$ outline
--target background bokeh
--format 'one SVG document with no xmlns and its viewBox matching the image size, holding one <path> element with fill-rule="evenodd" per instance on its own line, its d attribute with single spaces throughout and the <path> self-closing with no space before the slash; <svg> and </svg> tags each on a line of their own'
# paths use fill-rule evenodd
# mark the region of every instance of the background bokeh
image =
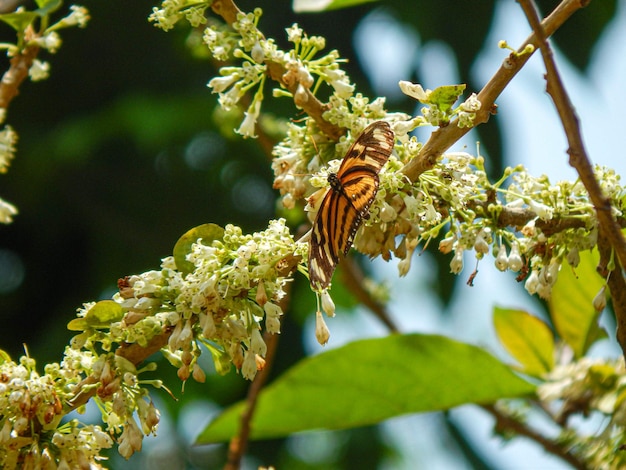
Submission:
<svg viewBox="0 0 626 470">
<path fill-rule="evenodd" d="M 203 54 L 188 47 L 188 30 L 181 28 L 167 34 L 146 22 L 154 2 L 84 1 L 93 16 L 87 28 L 62 31 L 63 47 L 49 59 L 52 67 L 49 81 L 24 84 L 9 110 L 7 121 L 19 134 L 18 154 L 7 174 L 0 177 L 0 195 L 20 208 L 14 223 L 0 229 L 0 347 L 18 358 L 25 344 L 40 364 L 59 360 L 71 334 L 65 327 L 83 302 L 111 297 L 119 277 L 157 268 L 179 236 L 192 227 L 207 222 L 239 225 L 246 231 L 262 230 L 277 212 L 266 146 L 223 131 L 227 124 L 215 109 L 216 98 L 205 85 L 216 70 Z M 287 0 L 266 2 L 237 1 L 246 12 L 258 4 L 265 9 L 259 26 L 286 48 L 285 28 L 297 21 L 309 34 L 326 36 L 328 45 L 350 60 L 346 68 L 360 91 L 369 96 L 386 95 L 389 109 L 415 113 L 414 102 L 397 92 L 397 80 L 408 79 L 430 88 L 453 83 L 468 83 L 468 91 L 478 91 L 498 67 L 506 54 L 495 46 L 503 38 L 516 48 L 530 31 L 515 1 L 458 2 L 444 8 L 439 1 L 385 1 L 323 14 L 294 14 Z M 513 458 L 477 443 L 469 436 L 460 411 L 458 417 L 440 414 L 345 432 L 319 433 L 251 444 L 248 466 L 273 463 L 279 468 L 509 468 Z M 621 106 L 618 85 L 624 81 L 623 37 L 618 32 L 626 29 L 624 0 L 597 0 L 579 12 L 555 36 L 560 60 L 586 133 L 592 158 L 610 166 L 619 154 Z M 457 146 L 473 153 L 477 139 L 494 176 L 506 165 L 527 162 L 532 171 L 559 179 L 575 177 L 566 167 L 565 141 L 544 89 L 542 64 L 537 56 L 501 97 L 499 114 Z M 392 311 L 406 331 L 454 331 L 459 325 L 459 309 L 465 319 L 483 315 L 463 331 L 488 344 L 484 328 L 491 306 L 483 294 L 495 286 L 494 276 L 482 273 L 475 291 L 464 286 L 465 278 L 449 275 L 448 259 L 429 251 L 414 261 L 414 273 L 399 282 L 393 263 L 364 264 L 374 277 L 389 282 L 394 296 Z M 187 384 L 183 395 L 174 373 L 164 363 L 159 372 L 169 374 L 169 385 L 180 401 L 158 393 L 165 414 L 158 445 L 131 461 L 129 468 L 210 468 L 223 464 L 224 447 L 189 449 L 189 443 L 214 412 L 244 396 L 247 385 L 236 373 L 223 378 L 210 374 L 206 384 Z M 315 304 L 305 278 L 297 276 L 291 310 L 286 316 L 274 375 L 317 348 L 310 327 Z M 337 286 L 337 297 L 343 317 L 328 322 L 332 332 L 331 347 L 360 335 L 385 334 L 384 329 Z M 268 101 L 265 110 L 286 118 L 300 117 L 287 99 Z M 545 0 L 538 2 L 545 13 L 558 2 Z M 0 28 L 2 40 L 12 41 L 11 30 Z M 547 459 L 543 468 L 566 468 Z M 124 463 L 113 455 L 112 468 L 123 468 Z M 474 301 L 461 302 L 458 289 Z M 523 292 L 507 297 L 517 302 Z"/>
</svg>

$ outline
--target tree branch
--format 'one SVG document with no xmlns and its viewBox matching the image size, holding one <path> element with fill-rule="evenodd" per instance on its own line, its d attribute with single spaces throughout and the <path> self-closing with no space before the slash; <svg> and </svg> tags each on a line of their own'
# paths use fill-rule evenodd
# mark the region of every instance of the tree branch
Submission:
<svg viewBox="0 0 626 470">
<path fill-rule="evenodd" d="M 479 93 L 477 97 L 481 104 L 481 109 L 476 113 L 475 124 L 480 124 L 488 121 L 490 115 L 494 113 L 495 107 L 495 101 L 509 83 L 531 57 L 533 53 L 523 52 L 528 45 L 538 48 L 540 43 L 537 34 L 531 34 L 519 49 L 517 53 L 510 54 L 501 67 Z M 436 130 L 420 151 L 419 155 L 405 166 L 403 171 L 414 183 L 422 173 L 432 168 L 440 156 L 462 137 L 472 129 L 470 128 L 459 128 L 455 120 L 447 126 Z M 548 36 L 553 34 L 574 12 L 587 5 L 588 1 L 582 0 L 563 0 L 552 13 L 542 23 L 543 29 Z"/>
<path fill-rule="evenodd" d="M 626 303 L 619 305 L 624 299 L 620 292 L 615 292 L 611 287 L 612 283 L 615 287 L 622 286 L 624 282 L 614 278 L 622 277 L 620 266 L 626 266 L 626 242 L 617 221 L 613 216 L 610 200 L 604 195 L 594 173 L 593 167 L 586 151 L 580 130 L 580 123 L 570 99 L 563 84 L 555 62 L 552 51 L 538 16 L 537 10 L 532 0 L 519 0 L 531 26 L 539 40 L 539 45 L 546 68 L 547 92 L 551 96 L 563 125 L 568 142 L 569 163 L 578 173 L 596 210 L 600 230 L 609 242 L 616 254 L 619 261 L 612 276 L 612 281 L 609 285 L 613 299 L 618 327 L 618 339 L 623 352 L 626 358 Z"/>
<path fill-rule="evenodd" d="M 22 83 L 28 76 L 28 72 L 39 52 L 40 48 L 37 46 L 28 46 L 10 59 L 10 68 L 4 73 L 0 82 L 0 108 L 6 110 L 11 102 L 19 93 L 19 88 Z M 31 24 L 24 33 L 24 42 L 27 43 L 34 38 L 35 34 Z"/>
<path fill-rule="evenodd" d="M 347 289 L 364 305 L 393 333 L 399 333 L 399 329 L 392 319 L 384 305 L 372 297 L 371 293 L 364 287 L 363 282 L 364 276 L 362 271 L 353 258 L 349 257 L 342 260 L 342 278 Z"/>
<path fill-rule="evenodd" d="M 569 463 L 574 469 L 587 470 L 588 468 L 585 463 L 572 453 L 568 451 L 562 446 L 547 438 L 527 425 L 501 412 L 493 405 L 483 405 L 482 408 L 496 419 L 495 427 L 496 431 L 503 432 L 512 432 L 518 435 L 524 436 L 529 438 L 541 445 L 545 451 L 556 456 Z"/>
</svg>

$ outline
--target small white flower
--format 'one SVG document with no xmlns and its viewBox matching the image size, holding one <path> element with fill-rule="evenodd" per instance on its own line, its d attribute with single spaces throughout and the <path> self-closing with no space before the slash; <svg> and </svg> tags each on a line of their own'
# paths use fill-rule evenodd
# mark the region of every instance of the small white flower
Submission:
<svg viewBox="0 0 626 470">
<path fill-rule="evenodd" d="M 528 203 L 531 209 L 540 219 L 544 220 L 548 220 L 552 219 L 553 213 L 553 209 L 546 205 L 535 201 L 531 199 Z"/>
<path fill-rule="evenodd" d="M 257 371 L 257 367 L 255 355 L 252 351 L 246 351 L 243 363 L 241 369 L 242 376 L 246 379 L 253 380 L 256 375 Z"/>
<path fill-rule="evenodd" d="M 490 236 L 485 230 L 481 230 L 476 237 L 474 245 L 474 249 L 477 254 L 483 255 L 489 253 L 489 247 L 488 240 Z"/>
<path fill-rule="evenodd" d="M 297 81 L 301 84 L 308 89 L 314 84 L 314 79 L 307 67 L 303 66 L 304 65 L 299 65 L 296 72 Z"/>
<path fill-rule="evenodd" d="M 185 17 L 189 23 L 193 28 L 198 28 L 201 24 L 205 24 L 207 21 L 205 14 L 204 15 L 205 8 L 201 6 L 196 7 L 188 8 L 185 11 Z"/>
<path fill-rule="evenodd" d="M 90 18 L 88 10 L 84 7 L 76 5 L 70 6 L 71 13 L 67 16 L 61 20 L 60 24 L 64 26 L 73 26 L 77 25 L 81 28 L 85 28 Z"/>
<path fill-rule="evenodd" d="M 280 317 L 283 313 L 280 307 L 276 304 L 271 302 L 267 302 L 263 307 L 266 315 L 265 326 L 266 330 L 271 333 L 276 334 L 280 333 Z"/>
<path fill-rule="evenodd" d="M 476 113 L 459 112 L 458 115 L 458 120 L 457 124 L 459 128 L 470 128 L 474 126 L 474 121 L 476 117 Z"/>
<path fill-rule="evenodd" d="M 301 40 L 303 36 L 303 32 L 302 28 L 299 27 L 297 23 L 294 23 L 291 27 L 287 28 L 286 29 L 287 34 L 288 38 L 288 41 L 294 43 L 299 43 Z"/>
<path fill-rule="evenodd" d="M 407 253 L 407 256 L 401 260 L 398 264 L 398 271 L 400 276 L 403 277 L 407 275 L 409 271 L 411 266 L 412 256 L 413 252 L 412 251 L 409 253 Z"/>
<path fill-rule="evenodd" d="M 531 273 L 528 277 L 525 283 L 525 289 L 532 295 L 536 293 L 539 287 L 540 282 L 539 279 L 539 275 L 538 270 L 534 269 L 533 269 Z"/>
<path fill-rule="evenodd" d="M 407 81 L 400 81 L 399 86 L 402 92 L 407 95 L 421 102 L 427 102 L 429 98 L 429 91 L 425 91 L 421 85 L 417 84 Z"/>
<path fill-rule="evenodd" d="M 212 93 L 222 93 L 232 85 L 240 78 L 238 74 L 232 72 L 232 74 L 211 79 L 207 85 L 209 87 L 212 89 Z"/>
<path fill-rule="evenodd" d="M 545 283 L 544 283 L 540 281 L 538 286 L 537 287 L 537 293 L 542 299 L 549 300 L 551 296 L 552 286 L 552 285 Z"/>
<path fill-rule="evenodd" d="M 474 113 L 480 110 L 481 106 L 481 102 L 477 98 L 476 93 L 472 93 L 460 106 L 460 109 L 468 113 Z"/>
<path fill-rule="evenodd" d="M 250 53 L 251 56 L 255 62 L 260 64 L 264 62 L 265 58 L 265 55 L 262 47 L 259 41 L 256 41 L 256 42 L 252 49 Z"/>
<path fill-rule="evenodd" d="M 153 22 L 156 23 L 155 26 L 160 28 L 164 31 L 167 31 L 173 28 L 176 23 L 182 18 L 182 14 L 176 10 L 177 11 L 171 11 L 171 9 L 159 9 L 154 6 L 152 12 L 148 19 Z"/>
<path fill-rule="evenodd" d="M 54 31 L 47 34 L 36 39 L 33 42 L 52 53 L 57 52 L 60 47 L 62 42 L 60 36 Z"/>
<path fill-rule="evenodd" d="M 338 70 L 330 69 L 326 71 L 327 79 L 332 87 L 333 87 L 337 96 L 342 99 L 348 99 L 352 96 L 354 92 L 355 86 L 349 82 L 349 78 L 343 70 Z"/>
<path fill-rule="evenodd" d="M 250 351 L 255 354 L 257 354 L 261 356 L 265 356 L 267 351 L 267 347 L 260 332 L 258 328 L 253 328 L 251 335 L 250 346 Z"/>
<path fill-rule="evenodd" d="M 394 221 L 397 217 L 397 213 L 391 205 L 386 202 L 383 202 L 383 206 L 380 211 L 380 220 L 383 222 L 388 223 Z"/>
<path fill-rule="evenodd" d="M 431 203 L 426 206 L 426 211 L 421 217 L 423 221 L 432 224 L 438 223 L 441 219 L 442 217 L 440 213 L 436 211 L 435 206 Z"/>
<path fill-rule="evenodd" d="M 304 107 L 308 101 L 309 96 L 305 87 L 300 83 L 298 83 L 294 97 L 294 104 L 300 109 L 304 108 Z"/>
<path fill-rule="evenodd" d="M 441 253 L 446 254 L 450 253 L 452 251 L 455 240 L 456 242 L 456 237 L 450 237 L 443 239 L 439 242 L 439 246 L 438 248 Z"/>
<path fill-rule="evenodd" d="M 392 124 L 392 127 L 396 138 L 404 136 L 413 130 L 417 125 L 417 121 L 415 118 L 410 120 L 397 121 Z"/>
<path fill-rule="evenodd" d="M 257 137 L 255 133 L 256 123 L 260 113 L 261 107 L 261 100 L 257 99 L 248 109 L 245 113 L 245 117 L 242 123 L 236 132 L 245 137 L 255 138 Z"/>
<path fill-rule="evenodd" d="M 49 77 L 50 65 L 48 62 L 41 61 L 37 59 L 35 59 L 32 64 L 28 72 L 30 77 L 32 81 L 38 81 L 46 79 Z"/>
</svg>

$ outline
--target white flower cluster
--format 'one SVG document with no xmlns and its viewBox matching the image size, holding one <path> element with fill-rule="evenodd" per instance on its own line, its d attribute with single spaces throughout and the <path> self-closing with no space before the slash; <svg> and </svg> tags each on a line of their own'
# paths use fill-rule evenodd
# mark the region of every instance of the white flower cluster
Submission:
<svg viewBox="0 0 626 470">
<path fill-rule="evenodd" d="M 26 44 L 27 48 L 33 46 L 44 49 L 53 54 L 59 50 L 62 44 L 62 40 L 57 31 L 69 27 L 76 27 L 85 28 L 90 18 L 88 10 L 84 7 L 73 4 L 70 8 L 71 12 L 66 16 L 58 21 L 53 23 L 39 34 L 33 35 Z M 50 63 L 35 58 L 29 70 L 29 76 L 32 81 L 40 81 L 48 78 L 50 69 Z M 5 46 L 9 48 L 9 56 L 18 53 L 17 48 L 10 44 Z M 16 14 L 27 14 L 28 12 L 24 11 Z M 49 18 L 44 21 L 50 23 Z"/>
<path fill-rule="evenodd" d="M 155 370 L 156 363 L 148 363 L 140 369 L 122 355 L 107 351 L 118 351 L 119 345 L 148 347 L 157 335 L 169 334 L 169 340 L 163 352 L 166 358 L 177 367 L 179 378 L 203 381 L 205 377 L 197 362 L 202 342 L 212 354 L 217 371 L 225 373 L 232 363 L 250 380 L 263 365 L 266 346 L 260 332 L 262 321 L 267 332 L 279 334 L 282 311 L 278 303 L 284 295 L 284 286 L 299 260 L 294 254 L 296 247 L 283 219 L 271 222 L 266 231 L 245 236 L 238 227 L 228 226 L 220 239 L 207 245 L 194 243 L 186 259 L 196 268 L 185 274 L 178 269 L 173 258 L 164 259 L 161 271 L 152 271 L 120 280 L 115 302 L 108 301 L 87 303 L 80 310 L 78 316 L 84 331 L 73 338 L 61 364 L 48 364 L 42 377 L 36 373 L 34 360 L 24 356 L 18 365 L 6 359 L 0 366 L 0 467 L 12 468 L 101 468 L 98 462 L 100 450 L 113 446 L 112 435 L 117 440 L 119 453 L 127 458 L 142 448 L 143 436 L 156 432 L 160 418 L 145 386 L 162 387 L 162 381 L 140 379 L 141 373 Z M 105 432 L 96 426 L 80 426 L 75 422 L 58 425 L 67 412 L 65 405 L 80 406 L 82 395 L 97 401 L 105 427 Z M 49 440 L 40 438 L 48 432 Z"/>
<path fill-rule="evenodd" d="M 600 413 L 609 418 L 597 434 L 588 436 L 570 429 L 565 428 L 558 440 L 572 449 L 592 468 L 613 469 L 625 468 L 626 458 L 622 450 L 626 444 L 626 407 L 623 398 L 626 387 L 626 369 L 624 365 L 624 357 L 611 361 L 602 361 L 583 358 L 578 361 L 556 366 L 545 378 L 545 382 L 538 386 L 537 392 L 541 401 L 557 418 L 559 422 L 566 423 L 571 416 L 576 415 L 586 417 L 594 413 Z"/>
<path fill-rule="evenodd" d="M 269 73 L 281 86 L 273 91 L 275 96 L 291 96 L 299 109 L 305 107 L 311 95 L 316 93 L 322 83 L 326 83 L 332 88 L 334 97 L 345 101 L 353 95 L 354 87 L 346 73 L 340 67 L 340 63 L 346 61 L 339 58 L 338 52 L 334 50 L 318 58 L 317 53 L 325 48 L 325 39 L 318 36 L 309 36 L 296 24 L 286 29 L 287 39 L 293 46 L 291 50 L 279 50 L 273 39 L 266 39 L 257 26 L 262 13 L 260 7 L 249 13 L 239 12 L 233 24 L 211 24 L 204 31 L 203 40 L 214 58 L 219 61 L 240 61 L 240 65 L 221 67 L 219 76 L 210 80 L 208 84 L 213 93 L 219 93 L 219 104 L 226 110 L 233 109 L 247 93 L 255 89 L 252 101 L 248 104 L 242 123 L 237 132 L 245 137 L 256 137 L 255 127 L 260 115 L 265 80 Z M 194 27 L 206 21 L 203 15 L 209 3 L 184 0 L 165 0 L 159 8 L 154 8 L 150 20 L 163 30 L 168 30 L 185 17 Z M 201 14 L 202 21 L 195 18 Z"/>
<path fill-rule="evenodd" d="M 200 353 L 199 342 L 205 344 L 213 354 L 216 370 L 226 372 L 231 363 L 241 370 L 244 377 L 251 379 L 262 366 L 266 348 L 260 332 L 263 318 L 267 332 L 279 334 L 281 310 L 278 303 L 283 296 L 288 272 L 280 271 L 285 258 L 294 254 L 295 244 L 283 219 L 271 221 L 267 230 L 250 235 L 242 234 L 241 229 L 231 225 L 227 225 L 222 239 L 205 246 L 200 242 L 194 244 L 187 258 L 196 268 L 186 275 L 176 268 L 173 258 L 165 258 L 161 272 L 153 271 L 129 278 L 127 285 L 115 298 L 127 311 L 121 321 L 113 324 L 110 329 L 117 341 L 134 342 L 144 346 L 156 335 L 168 328 L 173 329 L 168 342 L 169 353 L 167 357 L 178 369 L 178 376 L 184 381 L 191 375 L 197 380 L 204 381 L 204 374 L 196 362 Z"/>
<path fill-rule="evenodd" d="M 402 276 L 409 271 L 412 254 L 417 245 L 437 237 L 444 228 L 448 231 L 439 244 L 439 250 L 445 254 L 454 253 L 449 268 L 457 274 L 463 270 L 463 253 L 468 250 L 473 251 L 479 260 L 492 252 L 495 266 L 502 271 L 520 272 L 520 279 L 526 279 L 525 286 L 529 293 L 548 299 L 564 259 L 574 268 L 579 262 L 579 251 L 593 248 L 597 241 L 597 223 L 594 209 L 582 183 L 560 182 L 553 186 L 545 176 L 534 178 L 521 167 L 507 169 L 501 180 L 494 184 L 488 181 L 483 165 L 483 159 L 464 153 L 445 154 L 434 169 L 422 174 L 418 183 L 412 185 L 402 178 L 400 161 L 392 157 L 379 176 L 380 186 L 378 194 L 370 209 L 370 217 L 357 234 L 355 246 L 360 252 L 389 259 L 392 253 L 401 260 L 399 270 Z M 614 216 L 620 216 L 624 191 L 619 184 L 619 178 L 613 171 L 598 167 L 595 171 L 603 190 L 613 205 Z M 399 158 L 406 161 L 416 148 L 410 140 L 395 148 Z M 501 187 L 510 175 L 513 181 L 508 188 Z"/>
<path fill-rule="evenodd" d="M 597 240 L 597 233 L 595 212 L 582 183 L 559 182 L 553 187 L 546 176 L 536 178 L 531 176 L 521 166 L 514 169 L 507 169 L 502 179 L 494 185 L 488 182 L 484 173 L 481 159 L 471 159 L 466 162 L 476 164 L 480 167 L 474 170 L 468 165 L 460 178 L 458 171 L 450 171 L 449 162 L 438 165 L 434 172 L 448 179 L 444 189 L 431 188 L 430 194 L 438 193 L 439 198 L 451 215 L 452 226 L 446 238 L 440 242 L 440 250 L 445 253 L 455 250 L 450 270 L 458 274 L 463 268 L 463 250 L 474 250 L 478 260 L 491 251 L 495 259 L 495 265 L 500 271 L 510 270 L 514 272 L 527 270 L 525 287 L 531 295 L 536 293 L 543 298 L 549 298 L 563 260 L 567 260 L 575 268 L 579 260 L 578 251 L 594 248 Z M 596 168 L 596 173 L 615 207 L 621 207 L 622 188 L 618 185 L 613 173 L 601 168 Z M 515 223 L 519 231 L 512 230 L 499 220 L 508 213 L 510 217 L 521 216 Z M 512 174 L 512 182 L 507 189 L 501 186 L 505 179 Z"/>
<path fill-rule="evenodd" d="M 64 403 L 70 396 L 71 384 L 77 382 L 77 375 L 58 364 L 46 365 L 46 375 L 39 375 L 36 370 L 34 360 L 25 356 L 20 359 L 20 364 L 5 359 L 0 365 L 0 408 L 2 412 L 0 419 L 0 467 L 4 469 L 31 468 L 102 468 L 99 463 L 101 450 L 112 446 L 112 439 L 97 426 L 81 425 L 74 421 L 60 425 L 61 419 L 64 415 Z"/>
<path fill-rule="evenodd" d="M 282 313 L 278 303 L 285 294 L 283 289 L 288 280 L 285 273 L 279 271 L 284 258 L 294 255 L 295 245 L 284 219 L 271 221 L 267 230 L 245 236 L 238 227 L 227 225 L 223 239 L 208 246 L 198 243 L 193 246 L 189 259 L 197 268 L 185 277 L 176 301 L 180 319 L 170 340 L 170 350 L 188 350 L 191 339 L 185 332 L 192 328 L 191 318 L 197 317 L 197 330 L 205 340 L 219 346 L 223 352 L 236 367 L 241 370 L 244 377 L 252 379 L 263 363 L 266 347 L 260 333 L 261 327 L 260 322 L 265 318 L 265 330 L 275 334 L 280 332 L 280 317 Z M 178 329 L 181 335 L 176 336 Z"/>
<path fill-rule="evenodd" d="M 191 0 L 164 0 L 161 5 L 161 8 L 154 7 L 152 13 L 149 17 L 150 21 L 154 22 L 156 26 L 166 31 L 172 29 L 177 22 L 185 18 L 190 24 L 194 28 L 206 22 L 204 12 L 212 2 Z"/>
<path fill-rule="evenodd" d="M 6 359 L 0 365 L 0 467 L 8 468 L 101 468 L 98 462 L 100 450 L 112 446 L 111 436 L 115 436 L 120 454 L 127 458 L 141 449 L 144 436 L 156 432 L 160 418 L 145 386 L 162 387 L 162 381 L 140 379 L 141 373 L 155 370 L 157 364 L 149 363 L 138 369 L 117 350 L 123 343 L 125 349 L 134 345 L 147 348 L 157 335 L 169 334 L 169 340 L 163 354 L 177 368 L 180 379 L 204 381 L 205 375 L 197 363 L 201 342 L 211 351 L 217 371 L 225 373 L 233 363 L 247 379 L 252 379 L 263 366 L 266 346 L 260 332 L 262 321 L 267 332 L 279 334 L 282 311 L 278 303 L 285 294 L 283 289 L 299 259 L 295 254 L 296 246 L 283 219 L 270 222 L 267 231 L 246 235 L 236 226 L 227 226 L 221 238 L 205 245 L 200 242 L 192 244 L 186 260 L 196 267 L 186 274 L 177 269 L 174 258 L 165 258 L 161 271 L 152 271 L 120 280 L 118 292 L 112 301 L 86 303 L 79 311 L 78 320 L 84 331 L 73 338 L 62 363 L 46 365 L 43 377 L 36 372 L 34 360 L 24 356 L 18 365 Z M 75 422 L 59 424 L 67 412 L 65 404 L 80 403 L 83 395 L 94 398 L 102 413 L 105 431 L 96 426 L 80 426 Z M 40 438 L 47 432 L 50 440 Z"/>
</svg>

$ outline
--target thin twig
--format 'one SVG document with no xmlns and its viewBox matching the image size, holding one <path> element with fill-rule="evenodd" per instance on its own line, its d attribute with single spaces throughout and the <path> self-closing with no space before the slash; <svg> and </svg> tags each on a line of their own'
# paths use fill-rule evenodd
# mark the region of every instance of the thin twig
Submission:
<svg viewBox="0 0 626 470">
<path fill-rule="evenodd" d="M 546 68 L 547 92 L 551 96 L 563 125 L 568 142 L 569 163 L 577 172 L 588 193 L 591 200 L 595 207 L 600 229 L 614 250 L 617 257 L 614 278 L 621 277 L 621 266 L 626 266 L 626 241 L 617 222 L 613 216 L 610 200 L 604 195 L 594 173 L 593 166 L 586 151 L 580 130 L 580 123 L 568 94 L 563 84 L 553 56 L 552 50 L 540 22 L 536 7 L 532 0 L 518 0 L 522 7 L 535 34 L 539 39 L 539 45 Z M 623 296 L 611 289 L 612 295 L 617 295 L 613 300 L 618 327 L 618 341 L 626 358 L 626 304 L 618 305 Z M 613 278 L 614 284 L 618 280 Z"/>
<path fill-rule="evenodd" d="M 527 437 L 541 445 L 545 451 L 558 457 L 567 462 L 576 469 L 587 470 L 588 466 L 583 461 L 560 445 L 556 443 L 552 440 L 545 437 L 540 433 L 529 426 L 515 419 L 508 415 L 501 412 L 493 405 L 483 405 L 482 408 L 496 419 L 495 428 L 498 431 L 503 431 L 512 432 L 518 435 Z"/>
<path fill-rule="evenodd" d="M 251 422 L 254 415 L 259 394 L 267 381 L 274 359 L 278 344 L 279 334 L 264 333 L 264 337 L 267 347 L 267 352 L 265 358 L 265 366 L 256 376 L 249 388 L 246 400 L 246 407 L 241 417 L 238 435 L 234 436 L 229 443 L 227 462 L 224 467 L 224 470 L 238 470 L 241 465 L 241 461 L 247 448 L 251 427 Z"/>
<path fill-rule="evenodd" d="M 495 107 L 495 101 L 513 78 L 522 68 L 532 55 L 532 52 L 522 52 L 529 45 L 539 48 L 539 41 L 537 35 L 531 34 L 518 50 L 519 54 L 511 53 L 501 67 L 479 93 L 477 97 L 481 104 L 481 108 L 476 114 L 475 125 L 487 122 Z M 417 181 L 419 175 L 433 167 L 440 156 L 469 131 L 472 128 L 459 128 L 455 120 L 448 125 L 434 132 L 421 150 L 418 156 L 404 167 L 403 172 L 413 182 Z M 547 36 L 551 35 L 575 12 L 586 5 L 589 1 L 581 0 L 565 0 L 541 23 Z"/>
<path fill-rule="evenodd" d="M 364 286 L 363 282 L 364 276 L 362 271 L 353 258 L 345 258 L 342 263 L 342 278 L 347 288 L 357 299 L 360 302 L 372 311 L 377 318 L 393 333 L 398 333 L 399 329 L 390 316 L 385 306 L 376 300 Z"/>
</svg>

